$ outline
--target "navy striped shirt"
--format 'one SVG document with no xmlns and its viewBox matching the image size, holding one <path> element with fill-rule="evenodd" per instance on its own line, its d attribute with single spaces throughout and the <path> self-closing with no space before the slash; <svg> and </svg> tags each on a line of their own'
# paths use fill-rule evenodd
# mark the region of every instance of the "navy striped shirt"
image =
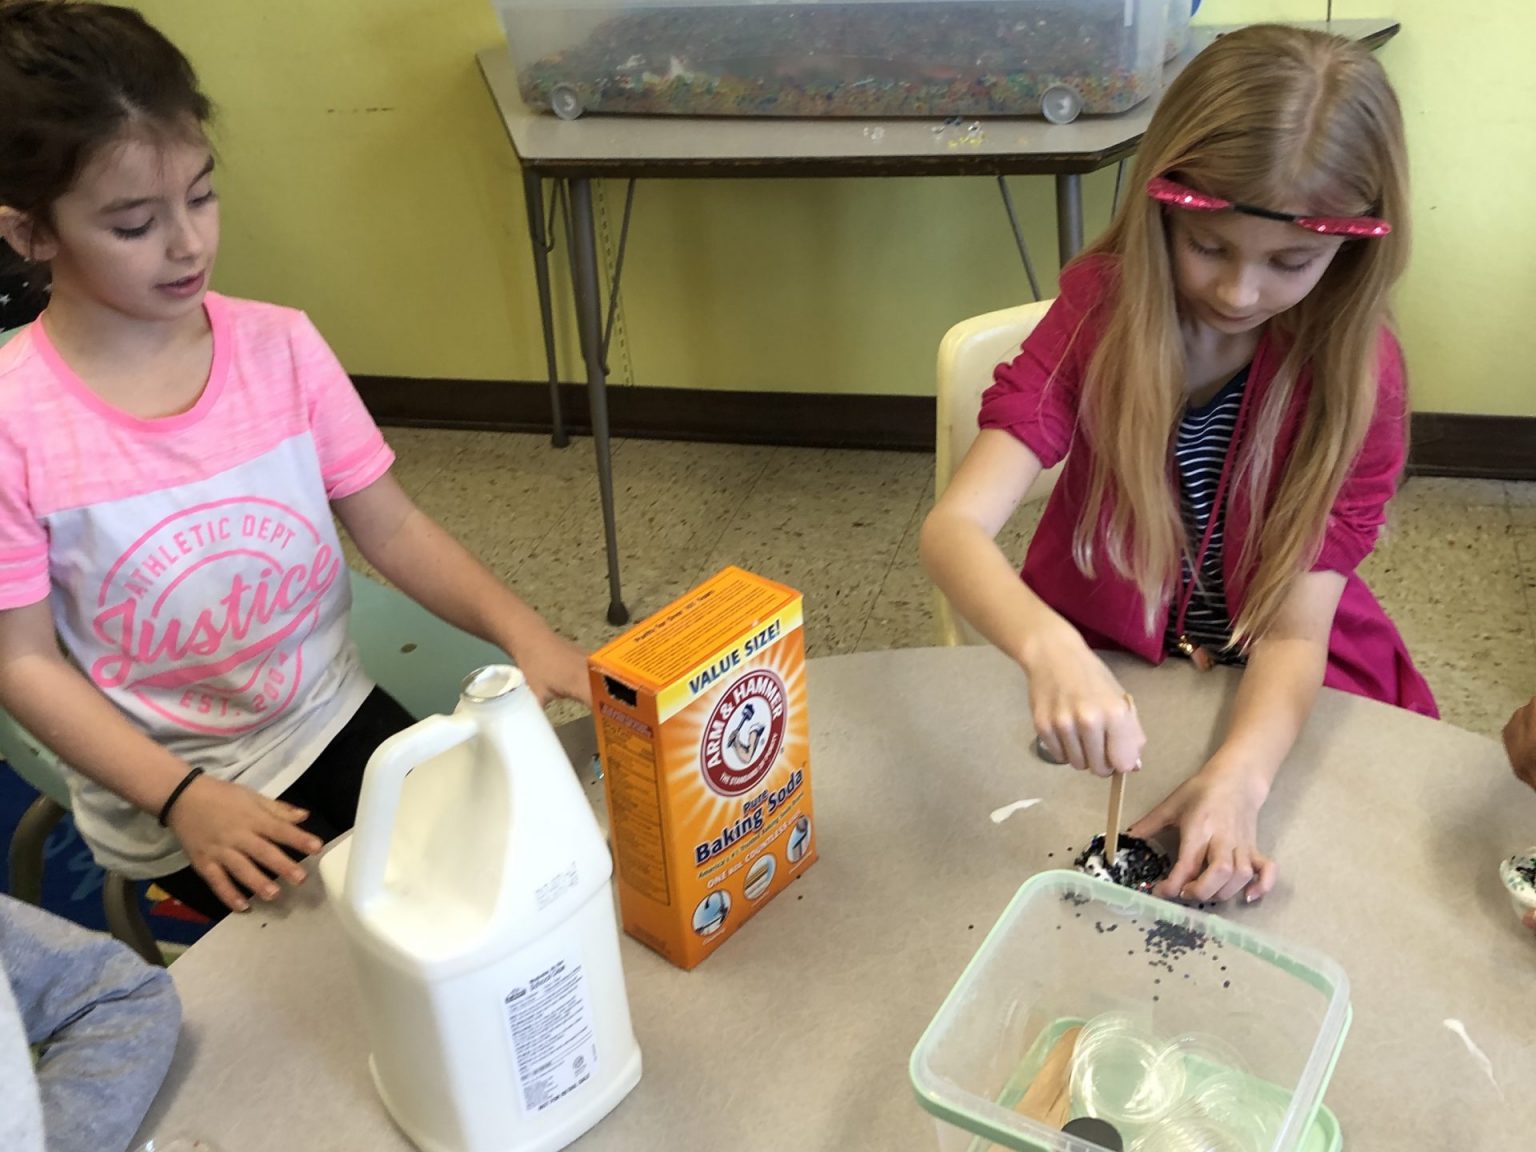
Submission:
<svg viewBox="0 0 1536 1152">
<path fill-rule="evenodd" d="M 1215 521 L 1185 617 L 1184 632 L 1196 645 L 1206 648 L 1220 663 L 1243 663 L 1240 653 L 1224 651 L 1231 640 L 1232 626 L 1225 595 L 1223 569 L 1224 507 L 1213 507 L 1248 379 L 1248 368 L 1244 368 L 1203 405 L 1187 407 L 1175 435 L 1174 452 L 1182 514 L 1191 551 L 1197 553 L 1213 516 Z M 1165 647 L 1170 654 L 1179 655 L 1178 607 L 1184 590 L 1190 585 L 1190 559 L 1182 561 L 1182 581 L 1170 608 Z"/>
</svg>

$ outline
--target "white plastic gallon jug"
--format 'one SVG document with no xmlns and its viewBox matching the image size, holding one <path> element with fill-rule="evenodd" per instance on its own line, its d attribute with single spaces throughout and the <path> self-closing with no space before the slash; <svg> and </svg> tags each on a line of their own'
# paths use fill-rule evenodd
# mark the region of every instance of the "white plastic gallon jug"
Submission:
<svg viewBox="0 0 1536 1152">
<path fill-rule="evenodd" d="M 493 665 L 468 677 L 454 715 L 431 717 L 381 744 L 367 766 L 354 831 L 329 847 L 319 864 L 323 882 L 343 925 L 356 964 L 371 1050 L 370 1066 L 378 1092 L 399 1127 L 423 1152 L 555 1152 L 578 1138 L 616 1106 L 640 1079 L 641 1059 L 628 1011 L 610 883 L 612 864 L 604 839 L 568 759 L 520 671 Z"/>
</svg>

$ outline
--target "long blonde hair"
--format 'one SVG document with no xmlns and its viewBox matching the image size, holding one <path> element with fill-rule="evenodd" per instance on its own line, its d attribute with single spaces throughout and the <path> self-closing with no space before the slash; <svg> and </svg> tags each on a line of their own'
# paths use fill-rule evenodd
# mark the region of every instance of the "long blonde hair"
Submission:
<svg viewBox="0 0 1536 1152">
<path fill-rule="evenodd" d="M 1094 447 L 1086 504 L 1074 537 L 1074 560 L 1091 575 L 1099 546 L 1114 569 L 1137 584 L 1144 598 L 1149 633 L 1190 549 L 1170 471 L 1171 442 L 1186 403 L 1186 372 L 1164 210 L 1142 192 L 1150 178 L 1167 174 L 1200 191 L 1237 202 L 1275 208 L 1299 203 L 1315 215 L 1384 217 L 1394 228 L 1387 237 L 1346 241 L 1307 298 L 1268 323 L 1283 358 L 1262 403 L 1249 420 L 1238 484 L 1246 485 L 1251 518 L 1240 566 L 1253 575 L 1234 622 L 1233 645 L 1237 649 L 1264 635 L 1276 618 L 1293 580 L 1314 562 L 1336 497 L 1362 445 L 1376 404 L 1378 342 L 1388 315 L 1388 292 L 1406 265 L 1409 245 L 1406 156 L 1400 107 L 1382 69 L 1366 49 L 1334 36 L 1290 27 L 1260 24 L 1226 35 L 1197 56 L 1167 90 L 1142 142 L 1129 191 L 1108 232 L 1085 253 L 1109 255 L 1118 269 L 1118 292 L 1084 382 L 1080 431 Z M 1304 371 L 1312 382 L 1296 438 L 1269 499 L 1281 426 Z"/>
</svg>

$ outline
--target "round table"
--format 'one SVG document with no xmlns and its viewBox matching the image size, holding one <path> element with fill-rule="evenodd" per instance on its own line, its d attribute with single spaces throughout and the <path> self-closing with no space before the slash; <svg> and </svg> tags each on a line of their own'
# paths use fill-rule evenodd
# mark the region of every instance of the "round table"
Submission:
<svg viewBox="0 0 1536 1152">
<path fill-rule="evenodd" d="M 821 860 L 694 972 L 682 972 L 626 937 L 622 956 L 645 1073 L 636 1091 L 576 1146 L 584 1151 L 935 1149 L 934 1125 L 914 1101 L 906 1065 L 913 1046 L 994 920 L 1027 876 L 1065 863 L 1103 825 L 1106 784 L 1034 758 L 1024 676 L 991 648 L 880 651 L 810 662 L 811 764 Z M 1260 904 L 1226 910 L 1245 923 L 1333 956 L 1351 979 L 1354 1021 L 1326 1098 L 1352 1152 L 1441 1144 L 1470 1150 L 1530 1146 L 1536 1126 L 1536 943 L 1515 921 L 1496 873 L 1501 857 L 1536 841 L 1536 797 L 1512 779 L 1494 742 L 1403 711 L 1326 690 L 1262 814 L 1261 839 L 1281 864 L 1279 888 Z M 227 1152 L 409 1149 L 373 1093 L 348 954 L 316 878 L 275 906 L 228 918 L 172 966 L 186 1014 L 181 1046 L 142 1136 L 201 1135 Z M 1112 659 L 1149 732 L 1145 770 L 1130 782 L 1126 817 L 1138 817 L 1210 754 L 1233 701 L 1236 675 Z M 1493 1065 L 1496 1084 L 1445 1021 L 1458 1020 Z M 1043 802 L 996 824 L 989 813 L 1020 798 Z M 589 723 L 563 734 L 579 742 Z"/>
</svg>

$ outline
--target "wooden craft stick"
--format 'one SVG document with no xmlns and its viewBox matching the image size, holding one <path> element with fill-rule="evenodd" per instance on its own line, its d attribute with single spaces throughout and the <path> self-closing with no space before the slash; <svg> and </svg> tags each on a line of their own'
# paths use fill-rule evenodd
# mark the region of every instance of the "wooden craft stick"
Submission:
<svg viewBox="0 0 1536 1152">
<path fill-rule="evenodd" d="M 1112 777 L 1105 835 L 1104 856 L 1105 867 L 1112 870 L 1117 853 L 1121 822 L 1126 773 L 1116 772 Z M 1135 702 L 1131 694 L 1126 693 L 1124 698 L 1126 703 L 1134 714 Z"/>
<path fill-rule="evenodd" d="M 1126 777 L 1126 773 L 1117 772 L 1112 776 L 1106 827 L 1104 855 L 1105 866 L 1112 870 L 1118 849 L 1119 833 Z"/>
<path fill-rule="evenodd" d="M 1063 1033 L 1057 1040 L 1043 1062 L 1041 1068 L 1015 1107 L 1015 1111 L 1027 1117 L 1058 1128 L 1066 1122 L 1070 1108 L 1070 1086 L 1071 1062 L 1081 1027 L 1072 1027 Z"/>
</svg>

